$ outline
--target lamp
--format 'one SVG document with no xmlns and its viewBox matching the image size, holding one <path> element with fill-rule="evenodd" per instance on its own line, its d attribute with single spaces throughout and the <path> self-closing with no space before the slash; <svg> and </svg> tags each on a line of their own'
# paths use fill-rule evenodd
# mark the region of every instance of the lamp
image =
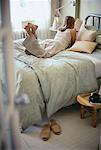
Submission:
<svg viewBox="0 0 101 150">
<path fill-rule="evenodd" d="M 54 15 L 54 18 L 52 27 L 54 30 L 57 29 L 60 25 L 60 16 L 58 15 Z"/>
<path fill-rule="evenodd" d="M 62 16 L 60 12 L 61 6 L 59 9 L 58 7 L 55 11 L 54 18 L 53 22 L 52 29 L 55 30 L 61 25 Z"/>
</svg>

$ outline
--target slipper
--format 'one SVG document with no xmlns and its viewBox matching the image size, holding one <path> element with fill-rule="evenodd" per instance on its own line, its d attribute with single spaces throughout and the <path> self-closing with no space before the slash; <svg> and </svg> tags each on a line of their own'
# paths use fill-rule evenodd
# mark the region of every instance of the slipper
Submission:
<svg viewBox="0 0 101 150">
<path fill-rule="evenodd" d="M 47 141 L 50 137 L 51 132 L 50 128 L 50 124 L 48 123 L 44 125 L 42 130 L 41 131 L 40 136 L 42 140 Z"/>
<path fill-rule="evenodd" d="M 54 134 L 58 135 L 61 134 L 62 130 L 59 124 L 53 119 L 51 119 L 50 122 L 51 123 L 50 127 Z"/>
</svg>

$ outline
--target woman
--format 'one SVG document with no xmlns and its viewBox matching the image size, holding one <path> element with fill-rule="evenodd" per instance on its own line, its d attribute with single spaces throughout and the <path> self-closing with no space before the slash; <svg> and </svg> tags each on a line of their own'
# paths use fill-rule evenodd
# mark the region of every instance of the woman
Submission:
<svg viewBox="0 0 101 150">
<path fill-rule="evenodd" d="M 39 43 L 37 39 L 36 32 L 36 31 L 38 27 L 37 25 L 34 25 L 30 23 L 27 24 L 27 26 L 25 26 L 25 30 L 26 30 L 28 35 L 26 39 L 24 40 L 23 45 L 25 46 L 26 50 L 25 49 L 26 54 L 30 54 L 35 56 L 37 57 L 41 57 L 45 58 L 50 57 L 65 49 L 75 42 L 76 36 L 76 30 L 74 28 L 75 19 L 74 18 L 70 16 L 66 16 L 64 20 L 63 24 L 58 30 L 54 38 L 55 39 L 49 39 L 42 41 L 41 46 Z"/>
</svg>

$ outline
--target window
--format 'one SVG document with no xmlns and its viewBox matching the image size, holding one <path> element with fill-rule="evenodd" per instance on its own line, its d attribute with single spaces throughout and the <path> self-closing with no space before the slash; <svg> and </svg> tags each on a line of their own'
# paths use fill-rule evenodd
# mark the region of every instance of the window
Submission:
<svg viewBox="0 0 101 150">
<path fill-rule="evenodd" d="M 21 31 L 23 26 L 23 22 L 28 21 L 29 21 L 38 25 L 39 26 L 38 31 L 40 39 L 41 38 L 48 38 L 49 34 L 50 21 L 51 15 L 51 0 L 10 0 L 10 4 L 11 16 L 12 25 L 13 31 Z"/>
</svg>

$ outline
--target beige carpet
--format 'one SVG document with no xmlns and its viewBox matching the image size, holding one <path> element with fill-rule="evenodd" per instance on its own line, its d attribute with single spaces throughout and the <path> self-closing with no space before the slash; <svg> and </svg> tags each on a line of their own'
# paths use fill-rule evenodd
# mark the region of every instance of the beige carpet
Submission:
<svg viewBox="0 0 101 150">
<path fill-rule="evenodd" d="M 21 134 L 22 138 L 22 149 L 25 150 L 97 150 L 98 145 L 100 140 L 100 135 L 101 119 L 100 121 L 101 116 L 101 112 L 100 111 L 98 119 L 99 121 L 96 128 L 93 128 L 91 125 L 91 116 L 88 114 L 86 118 L 81 120 L 80 118 L 79 109 L 79 105 L 75 104 L 75 105 L 70 106 L 61 110 L 54 115 L 53 118 L 57 120 L 57 122 L 59 122 L 62 128 L 62 134 L 60 135 L 54 135 L 52 132 L 51 137 L 48 141 L 42 141 L 40 138 L 40 132 L 42 128 L 40 127 L 34 127 L 32 126 L 28 128 L 25 132 L 26 133 Z"/>
</svg>

